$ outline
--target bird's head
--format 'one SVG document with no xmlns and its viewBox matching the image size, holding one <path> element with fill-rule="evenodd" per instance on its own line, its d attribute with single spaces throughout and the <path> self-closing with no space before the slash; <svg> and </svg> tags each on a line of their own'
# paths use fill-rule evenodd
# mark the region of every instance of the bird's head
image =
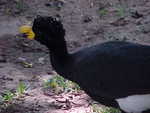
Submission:
<svg viewBox="0 0 150 113">
<path fill-rule="evenodd" d="M 52 17 L 47 17 L 37 16 L 34 20 L 32 28 L 31 26 L 21 26 L 19 31 L 20 31 L 21 34 L 24 34 L 24 36 L 30 39 L 34 39 L 38 41 L 42 44 L 48 46 L 48 47 L 52 45 L 57 44 L 63 40 L 64 40 L 65 31 L 61 22 L 58 20 Z"/>
</svg>

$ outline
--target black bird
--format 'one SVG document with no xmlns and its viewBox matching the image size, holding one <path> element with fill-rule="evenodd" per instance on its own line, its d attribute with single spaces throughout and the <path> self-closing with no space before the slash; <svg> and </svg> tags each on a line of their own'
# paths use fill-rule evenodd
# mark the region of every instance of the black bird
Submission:
<svg viewBox="0 0 150 113">
<path fill-rule="evenodd" d="M 77 83 L 85 92 L 95 100 L 107 106 L 118 108 L 124 113 L 150 113 L 150 46 L 144 45 L 128 42 L 116 41 L 112 41 L 99 44 L 86 48 L 74 53 L 68 53 L 65 38 L 64 40 L 65 35 L 65 31 L 61 22 L 52 17 L 44 17 L 38 16 L 34 21 L 32 29 L 23 31 L 22 27 L 22 33 L 25 33 L 27 37 L 33 38 L 35 35 L 35 40 L 39 41 L 40 43 L 44 45 L 49 49 L 51 62 L 53 67 L 56 71 L 59 74 L 67 79 Z"/>
</svg>

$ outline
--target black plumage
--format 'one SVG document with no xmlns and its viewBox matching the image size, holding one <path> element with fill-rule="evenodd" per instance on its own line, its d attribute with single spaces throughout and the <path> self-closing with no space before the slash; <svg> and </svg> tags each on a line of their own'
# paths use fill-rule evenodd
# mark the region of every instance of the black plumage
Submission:
<svg viewBox="0 0 150 113">
<path fill-rule="evenodd" d="M 119 108 L 126 112 L 130 113 L 130 111 L 121 108 L 116 99 L 123 98 L 132 95 L 139 95 L 150 94 L 150 46 L 137 44 L 128 42 L 117 41 L 113 41 L 107 42 L 90 47 L 86 48 L 74 53 L 68 53 L 65 38 L 64 40 L 65 31 L 61 22 L 51 17 L 38 17 L 34 20 L 33 27 L 33 31 L 35 34 L 35 39 L 49 48 L 50 53 L 50 57 L 53 68 L 55 69 L 57 73 L 66 78 L 79 84 L 80 87 L 90 96 L 95 100 L 105 105 L 114 107 Z M 139 111 L 139 113 L 150 109 L 150 107 L 143 110 Z"/>
</svg>

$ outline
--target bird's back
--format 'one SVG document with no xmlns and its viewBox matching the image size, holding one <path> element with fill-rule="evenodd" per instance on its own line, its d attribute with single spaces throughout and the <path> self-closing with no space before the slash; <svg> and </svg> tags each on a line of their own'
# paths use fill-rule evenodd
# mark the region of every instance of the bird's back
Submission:
<svg viewBox="0 0 150 113">
<path fill-rule="evenodd" d="M 108 42 L 94 46 L 87 48 L 73 54 L 74 59 L 73 69 L 74 81 L 80 84 L 86 90 L 91 90 L 90 92 L 96 91 L 96 90 L 100 89 L 109 94 L 112 94 L 112 97 L 117 97 L 124 96 L 125 92 L 131 94 L 134 92 L 140 93 L 150 93 L 150 62 L 150 46 L 146 46 L 138 44 L 126 42 L 112 41 L 114 42 Z M 119 89 L 120 93 L 120 94 L 116 93 Z M 97 92 L 100 93 L 100 91 Z"/>
</svg>

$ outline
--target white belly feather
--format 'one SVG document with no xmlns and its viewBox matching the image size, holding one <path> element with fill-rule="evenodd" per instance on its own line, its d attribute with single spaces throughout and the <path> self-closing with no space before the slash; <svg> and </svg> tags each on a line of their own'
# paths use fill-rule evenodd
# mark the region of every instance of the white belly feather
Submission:
<svg viewBox="0 0 150 113">
<path fill-rule="evenodd" d="M 132 95 L 127 97 L 116 99 L 116 100 L 118 103 L 121 109 L 128 113 L 141 113 L 143 111 L 150 109 L 150 94 L 145 94 L 147 95 Z"/>
</svg>

